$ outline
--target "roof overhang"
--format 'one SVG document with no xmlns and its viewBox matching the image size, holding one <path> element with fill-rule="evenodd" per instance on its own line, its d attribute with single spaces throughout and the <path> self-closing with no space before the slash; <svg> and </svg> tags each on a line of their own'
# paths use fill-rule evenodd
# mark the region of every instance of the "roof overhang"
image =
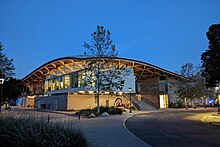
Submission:
<svg viewBox="0 0 220 147">
<path fill-rule="evenodd" d="M 32 83 L 36 82 L 37 83 L 41 81 L 45 80 L 46 76 L 56 71 L 60 72 L 62 74 L 67 74 L 71 72 L 79 70 L 84 69 L 86 62 L 84 61 L 94 60 L 94 58 L 86 56 L 87 57 L 81 56 L 72 56 L 68 57 L 64 57 L 55 59 L 44 64 L 38 68 L 33 71 L 21 80 L 25 83 Z M 128 67 L 130 67 L 134 69 L 134 75 L 136 76 L 137 80 L 141 80 L 149 78 L 158 77 L 165 77 L 174 79 L 178 80 L 179 79 L 188 79 L 185 77 L 177 74 L 159 67 L 153 65 L 148 63 L 136 60 L 126 58 L 116 57 L 112 58 L 111 56 L 111 60 L 115 62 L 119 65 L 124 65 Z"/>
</svg>

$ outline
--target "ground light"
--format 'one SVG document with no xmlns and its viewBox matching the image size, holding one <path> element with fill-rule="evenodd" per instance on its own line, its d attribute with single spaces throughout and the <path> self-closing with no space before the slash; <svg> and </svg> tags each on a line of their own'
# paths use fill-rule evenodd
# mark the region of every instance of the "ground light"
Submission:
<svg viewBox="0 0 220 147">
<path fill-rule="evenodd" d="M 0 113 L 1 111 L 1 100 L 3 96 L 3 85 L 5 78 L 4 80 L 4 75 L 0 74 Z"/>
<path fill-rule="evenodd" d="M 131 114 L 131 87 L 129 88 L 130 100 L 130 111 L 129 111 Z"/>
</svg>

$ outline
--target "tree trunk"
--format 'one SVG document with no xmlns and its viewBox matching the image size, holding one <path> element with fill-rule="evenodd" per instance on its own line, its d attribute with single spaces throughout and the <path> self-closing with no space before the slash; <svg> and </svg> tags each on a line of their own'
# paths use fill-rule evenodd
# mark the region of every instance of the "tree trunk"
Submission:
<svg viewBox="0 0 220 147">
<path fill-rule="evenodd" d="M 185 96 L 184 100 L 185 104 L 185 108 L 188 109 L 188 107 L 187 98 Z"/>
</svg>

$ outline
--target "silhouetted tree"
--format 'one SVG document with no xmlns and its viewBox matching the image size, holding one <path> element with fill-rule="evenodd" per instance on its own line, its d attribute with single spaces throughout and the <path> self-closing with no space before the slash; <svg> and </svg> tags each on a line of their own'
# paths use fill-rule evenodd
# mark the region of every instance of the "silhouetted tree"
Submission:
<svg viewBox="0 0 220 147">
<path fill-rule="evenodd" d="M 13 72 L 15 69 L 13 65 L 13 59 L 9 59 L 3 52 L 4 49 L 2 44 L 1 43 L 0 41 L 0 73 L 4 75 L 6 79 L 10 78 L 10 77 L 14 76 L 14 72 Z"/>
<path fill-rule="evenodd" d="M 179 73 L 181 75 L 187 78 L 187 79 L 180 80 L 177 85 L 177 89 L 176 92 L 177 96 L 181 98 L 185 98 L 185 104 L 187 105 L 186 101 L 188 100 L 186 99 L 202 98 L 200 97 L 206 96 L 208 95 L 208 91 L 205 85 L 205 81 L 204 77 L 201 76 L 201 67 L 197 66 L 199 67 L 194 66 L 192 63 L 188 63 L 183 65 L 182 65 L 180 70 Z"/>
<path fill-rule="evenodd" d="M 209 45 L 207 50 L 201 55 L 202 65 L 202 76 L 204 76 L 206 81 L 206 86 L 209 87 L 215 87 L 219 85 L 220 81 L 220 24 L 214 24 L 210 26 L 208 31 L 206 34 L 207 37 L 209 41 Z"/>
<path fill-rule="evenodd" d="M 11 100 L 15 101 L 17 97 L 18 98 L 21 94 L 21 91 L 22 93 L 24 87 L 22 81 L 18 79 L 14 78 L 11 78 L 5 82 L 4 85 L 4 90 L 3 99 L 6 100 Z"/>
</svg>

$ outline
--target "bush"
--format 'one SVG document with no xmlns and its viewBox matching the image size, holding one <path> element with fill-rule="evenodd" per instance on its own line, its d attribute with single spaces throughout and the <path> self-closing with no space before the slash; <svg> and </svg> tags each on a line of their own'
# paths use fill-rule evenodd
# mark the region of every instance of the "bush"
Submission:
<svg viewBox="0 0 220 147">
<path fill-rule="evenodd" d="M 170 103 L 169 106 L 171 108 L 184 108 L 185 107 L 183 103 L 184 102 L 178 101 L 174 102 L 176 103 Z"/>
<path fill-rule="evenodd" d="M 80 115 L 84 116 L 88 116 L 92 113 L 96 114 L 98 112 L 93 109 L 83 109 L 79 111 Z M 78 113 L 77 112 L 77 114 L 78 114 Z"/>
<path fill-rule="evenodd" d="M 100 106 L 100 113 L 107 112 L 110 114 L 122 114 L 123 110 L 119 108 L 115 107 L 111 106 L 113 107 L 108 107 Z M 79 111 L 80 115 L 84 116 L 88 116 L 92 113 L 96 115 L 98 115 L 97 112 L 97 107 L 96 107 L 92 109 L 83 109 Z"/>
<path fill-rule="evenodd" d="M 40 117 L 35 115 L 29 114 L 30 115 L 25 114 L 17 115 L 19 114 L 14 114 L 14 112 L 4 114 L 0 114 L 0 146 L 3 147 L 9 146 L 24 147 L 32 146 L 37 147 L 45 147 L 49 146 L 58 147 L 67 146 L 65 147 L 71 146 L 75 147 L 80 146 L 85 147 L 87 146 L 87 142 L 84 136 L 84 135 L 80 129 L 75 127 L 76 126 L 72 123 L 68 123 L 64 122 L 64 123 L 47 122 L 47 119 L 39 118 Z"/>
<path fill-rule="evenodd" d="M 115 107 L 110 107 L 108 111 L 109 114 L 122 114 L 123 110 L 119 108 Z"/>
</svg>

